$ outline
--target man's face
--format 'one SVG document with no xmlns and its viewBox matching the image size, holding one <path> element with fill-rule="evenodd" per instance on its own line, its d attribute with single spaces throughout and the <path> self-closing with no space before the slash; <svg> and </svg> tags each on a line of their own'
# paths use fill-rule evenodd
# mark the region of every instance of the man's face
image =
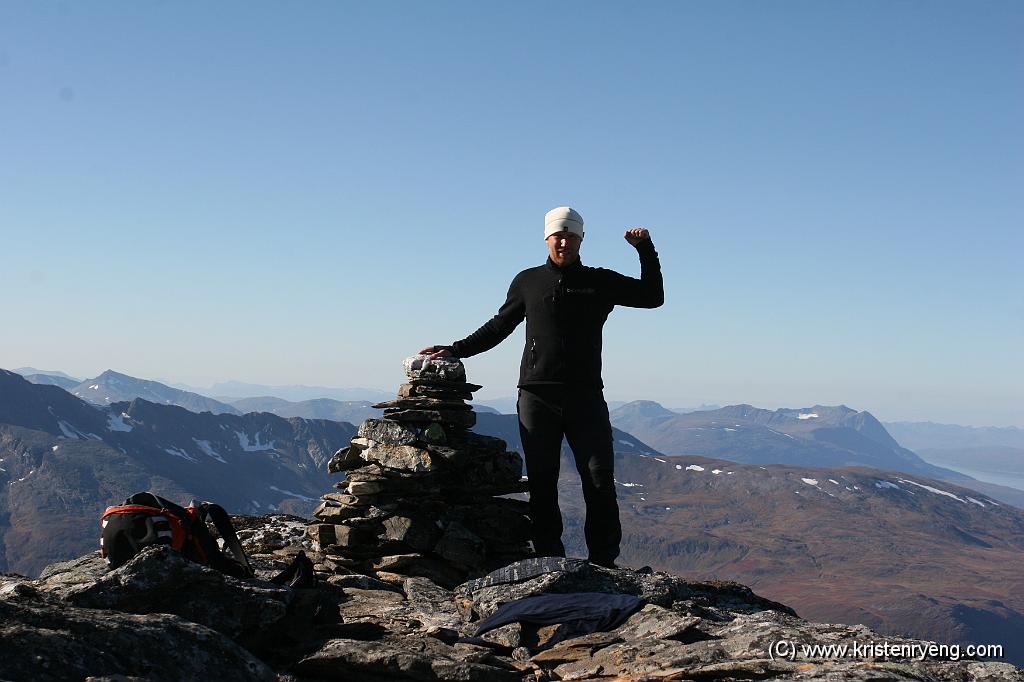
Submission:
<svg viewBox="0 0 1024 682">
<path fill-rule="evenodd" d="M 562 231 L 550 235 L 545 239 L 549 249 L 549 254 L 550 258 L 555 265 L 559 267 L 570 265 L 578 260 L 579 256 L 579 251 L 582 239 L 579 235 L 568 231 Z"/>
</svg>

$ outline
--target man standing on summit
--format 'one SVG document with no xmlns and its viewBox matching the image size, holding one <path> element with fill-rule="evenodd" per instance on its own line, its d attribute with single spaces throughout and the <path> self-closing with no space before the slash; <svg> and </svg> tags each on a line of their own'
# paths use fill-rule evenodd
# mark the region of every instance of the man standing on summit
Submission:
<svg viewBox="0 0 1024 682">
<path fill-rule="evenodd" d="M 613 475 L 613 439 L 601 376 L 602 328 L 614 305 L 654 309 L 664 302 L 663 282 L 658 257 L 646 228 L 626 229 L 624 239 L 639 251 L 641 279 L 628 277 L 607 269 L 584 266 L 578 256 L 584 235 L 582 215 L 570 207 L 558 207 L 546 213 L 544 235 L 549 254 L 546 264 L 521 271 L 511 283 L 506 301 L 496 315 L 469 336 L 448 346 L 430 346 L 420 351 L 438 357 L 469 357 L 487 351 L 509 336 L 522 320 L 526 319 L 526 342 L 520 367 L 518 413 L 528 478 L 534 549 L 538 556 L 565 556 L 561 536 L 563 528 L 556 491 L 563 435 L 571 447 L 581 479 L 586 506 L 585 536 L 591 563 L 612 567 L 619 552 L 621 533 Z"/>
</svg>

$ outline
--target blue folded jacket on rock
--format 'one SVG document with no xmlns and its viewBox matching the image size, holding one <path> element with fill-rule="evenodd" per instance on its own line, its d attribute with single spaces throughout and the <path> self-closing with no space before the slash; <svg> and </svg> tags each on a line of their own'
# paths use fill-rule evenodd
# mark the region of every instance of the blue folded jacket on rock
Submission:
<svg viewBox="0 0 1024 682">
<path fill-rule="evenodd" d="M 513 622 L 528 623 L 538 625 L 565 625 L 546 644 L 550 646 L 558 642 L 594 632 L 613 630 L 624 622 L 641 607 L 641 599 L 633 595 L 585 592 L 587 593 L 541 594 L 504 603 L 492 615 L 480 622 L 474 636 Z"/>
</svg>

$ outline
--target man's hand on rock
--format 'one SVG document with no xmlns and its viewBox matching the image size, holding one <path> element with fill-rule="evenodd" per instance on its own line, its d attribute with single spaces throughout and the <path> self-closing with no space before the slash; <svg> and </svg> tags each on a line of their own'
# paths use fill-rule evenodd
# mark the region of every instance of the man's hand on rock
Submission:
<svg viewBox="0 0 1024 682">
<path fill-rule="evenodd" d="M 446 347 L 442 346 L 429 346 L 420 350 L 418 354 L 422 355 L 426 354 L 429 355 L 430 359 L 435 359 L 445 357 L 452 357 L 453 353 Z"/>
<path fill-rule="evenodd" d="M 627 229 L 624 234 L 625 240 L 634 247 L 640 242 L 651 237 L 648 230 L 640 227 L 635 228 Z"/>
</svg>

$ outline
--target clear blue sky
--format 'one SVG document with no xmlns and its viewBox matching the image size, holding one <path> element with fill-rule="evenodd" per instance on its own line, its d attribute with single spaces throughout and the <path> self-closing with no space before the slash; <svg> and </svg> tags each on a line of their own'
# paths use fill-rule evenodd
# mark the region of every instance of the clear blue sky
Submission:
<svg viewBox="0 0 1024 682">
<path fill-rule="evenodd" d="M 635 253 L 620 236 L 627 226 L 648 226 L 662 257 L 668 303 L 656 311 L 615 310 L 605 330 L 605 380 L 608 399 L 652 398 L 670 406 L 746 402 L 765 407 L 843 403 L 887 418 L 1024 426 L 1024 220 L 1024 2 L 647 2 L 641 3 L 317 2 L 12 2 L 0 1 L 0 256 L 2 260 L 0 366 L 60 369 L 84 378 L 107 368 L 201 385 L 223 380 L 396 388 L 402 358 L 424 345 L 461 339 L 496 311 L 515 272 L 543 261 L 542 214 L 567 203 L 586 218 L 583 262 L 638 275 Z M 466 363 L 487 398 L 514 394 L 522 329 L 500 347 Z"/>
</svg>

